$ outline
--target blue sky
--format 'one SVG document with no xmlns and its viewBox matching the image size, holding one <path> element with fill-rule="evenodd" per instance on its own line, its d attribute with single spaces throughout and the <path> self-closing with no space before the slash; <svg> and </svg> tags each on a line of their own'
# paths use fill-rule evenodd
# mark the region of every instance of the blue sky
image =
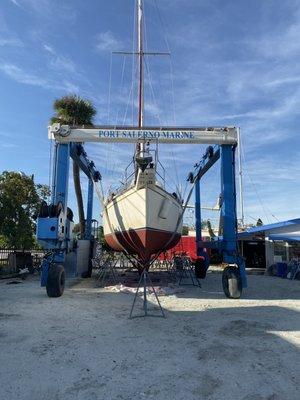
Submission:
<svg viewBox="0 0 300 400">
<path fill-rule="evenodd" d="M 146 124 L 171 124 L 199 126 L 240 126 L 242 132 L 246 220 L 252 222 L 260 216 L 265 223 L 299 217 L 300 177 L 299 115 L 300 105 L 300 1 L 286 0 L 145 0 L 147 47 L 148 51 L 171 51 L 172 57 L 147 58 L 146 89 Z M 132 57 L 110 56 L 112 50 L 132 50 L 134 0 L 71 0 L 1 0 L 0 13 L 0 145 L 1 151 L 0 170 L 18 170 L 35 175 L 37 182 L 48 183 L 50 143 L 47 138 L 47 124 L 53 112 L 52 105 L 54 99 L 68 93 L 75 93 L 92 100 L 98 111 L 95 123 L 130 123 L 132 119 L 132 93 L 136 94 L 136 86 L 132 84 Z M 94 144 L 87 146 L 88 153 L 102 173 L 105 188 L 118 182 L 131 155 L 131 146 Z M 179 181 L 184 188 L 187 173 L 204 152 L 203 147 L 175 145 L 171 147 L 160 146 L 160 155 L 168 174 L 169 188 Z M 208 205 L 214 205 L 219 192 L 219 172 L 216 166 L 203 181 L 203 202 Z M 70 205 L 75 209 L 73 188 L 70 184 Z M 96 218 L 100 208 L 96 205 Z"/>
</svg>

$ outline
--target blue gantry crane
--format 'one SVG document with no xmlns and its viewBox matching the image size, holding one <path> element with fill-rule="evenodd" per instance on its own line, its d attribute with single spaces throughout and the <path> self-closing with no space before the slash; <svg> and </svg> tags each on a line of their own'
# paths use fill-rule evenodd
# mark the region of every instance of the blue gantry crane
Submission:
<svg viewBox="0 0 300 400">
<path fill-rule="evenodd" d="M 79 254 L 83 252 L 84 261 L 81 256 L 80 262 L 85 264 L 85 272 L 89 270 L 91 266 L 92 217 L 94 182 L 98 182 L 101 178 L 100 172 L 96 170 L 93 162 L 89 160 L 81 143 L 60 143 L 56 141 L 54 150 L 51 195 L 51 203 L 47 204 L 43 201 L 37 222 L 37 238 L 39 242 L 47 252 L 43 259 L 42 266 L 41 285 L 46 286 L 48 297 L 58 297 L 62 295 L 65 283 L 65 272 L 66 266 L 68 263 L 70 273 L 76 274 Z M 68 193 L 70 157 L 75 161 L 88 178 L 87 215 L 84 235 L 84 239 L 78 242 L 73 239 L 73 213 L 68 206 Z"/>
<path fill-rule="evenodd" d="M 62 295 L 65 283 L 65 270 L 76 275 L 80 270 L 88 271 L 91 264 L 91 258 L 93 194 L 94 187 L 101 179 L 100 172 L 96 170 L 94 163 L 88 159 L 82 143 L 87 142 L 99 142 L 110 143 L 114 142 L 129 143 L 134 143 L 142 138 L 150 142 L 186 144 L 210 144 L 206 152 L 189 177 L 195 194 L 196 239 L 200 268 L 208 269 L 209 260 L 204 248 L 214 248 L 222 253 L 224 262 L 228 265 L 223 272 L 222 279 L 224 291 L 227 297 L 236 298 L 240 297 L 243 287 L 247 286 L 245 267 L 244 263 L 238 252 L 237 233 L 235 171 L 235 151 L 238 141 L 237 129 L 233 127 L 213 128 L 147 127 L 140 128 L 111 126 L 103 126 L 90 128 L 53 124 L 48 131 L 49 138 L 55 141 L 55 149 L 53 157 L 53 169 L 50 205 L 43 202 L 37 222 L 37 239 L 47 252 L 44 257 L 42 264 L 41 284 L 46 287 L 48 297 L 58 297 Z M 221 216 L 224 233 L 211 242 L 203 242 L 201 231 L 201 201 L 200 184 L 202 176 L 220 159 L 221 161 Z M 68 207 L 68 194 L 69 166 L 71 157 L 76 162 L 88 178 L 87 218 L 84 239 L 75 243 L 72 233 L 73 227 L 73 213 Z"/>
<path fill-rule="evenodd" d="M 200 162 L 195 165 L 195 171 L 189 175 L 188 180 L 194 184 L 195 196 L 196 242 L 197 254 L 200 258 L 202 264 L 202 268 L 207 269 L 209 265 L 209 260 L 207 254 L 204 250 L 209 248 L 217 250 L 222 256 L 223 262 L 228 265 L 223 269 L 222 281 L 223 289 L 226 296 L 230 298 L 239 298 L 242 293 L 242 289 L 247 286 L 247 282 L 244 259 L 239 255 L 237 236 L 237 216 L 236 197 L 235 156 L 236 144 L 222 144 L 224 145 L 209 146 L 207 149 Z M 222 236 L 219 236 L 209 242 L 202 240 L 201 223 L 201 194 L 200 185 L 201 179 L 206 173 L 220 158 L 221 162 L 221 191 L 220 218 L 222 222 Z"/>
</svg>

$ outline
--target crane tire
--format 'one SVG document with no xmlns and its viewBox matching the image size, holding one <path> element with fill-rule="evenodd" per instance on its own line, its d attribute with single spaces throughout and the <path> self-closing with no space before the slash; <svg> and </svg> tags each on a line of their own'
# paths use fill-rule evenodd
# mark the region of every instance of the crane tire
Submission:
<svg viewBox="0 0 300 400">
<path fill-rule="evenodd" d="M 65 273 L 64 268 L 62 265 L 52 264 L 49 269 L 47 282 L 46 287 L 47 295 L 50 297 L 59 297 L 63 294 L 65 285 Z"/>
<path fill-rule="evenodd" d="M 237 267 L 229 266 L 224 269 L 222 276 L 222 282 L 223 290 L 226 296 L 226 297 L 236 299 L 240 298 L 242 293 L 242 282 L 239 270 Z"/>
</svg>

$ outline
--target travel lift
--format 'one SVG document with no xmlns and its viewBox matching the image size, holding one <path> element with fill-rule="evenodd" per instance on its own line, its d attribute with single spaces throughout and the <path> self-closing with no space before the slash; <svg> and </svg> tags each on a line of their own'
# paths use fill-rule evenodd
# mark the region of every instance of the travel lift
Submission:
<svg viewBox="0 0 300 400">
<path fill-rule="evenodd" d="M 86 274 L 90 270 L 92 254 L 92 217 L 94 184 L 98 195 L 97 185 L 101 179 L 100 173 L 96 170 L 93 162 L 88 159 L 83 147 L 82 142 L 107 142 L 135 143 L 143 138 L 150 142 L 186 144 L 210 144 L 205 154 L 188 178 L 193 185 L 185 205 L 185 210 L 194 188 L 195 196 L 196 237 L 197 254 L 199 258 L 198 270 L 208 269 L 209 261 L 205 248 L 213 248 L 219 250 L 223 256 L 223 260 L 228 266 L 224 269 L 222 277 L 223 289 L 227 297 L 234 298 L 239 298 L 242 292 L 242 288 L 247 286 L 244 261 L 238 254 L 237 233 L 235 171 L 235 150 L 238 142 L 237 129 L 232 127 L 218 128 L 201 128 L 145 127 L 141 128 L 104 126 L 89 128 L 71 127 L 67 125 L 54 124 L 48 128 L 49 139 L 55 140 L 55 149 L 53 157 L 52 193 L 50 206 L 43 202 L 37 222 L 37 241 L 48 251 L 45 255 L 42 264 L 41 285 L 46 287 L 48 297 L 58 297 L 63 294 L 65 282 L 65 270 L 75 276 L 82 272 Z M 223 223 L 223 235 L 210 242 L 203 242 L 201 232 L 201 207 L 200 182 L 203 175 L 215 164 L 221 158 L 221 192 L 222 200 L 220 217 Z M 84 240 L 79 240 L 76 245 L 72 237 L 73 221 L 72 211 L 67 207 L 68 201 L 68 186 L 70 157 L 75 161 L 88 178 L 88 188 L 87 215 Z"/>
</svg>

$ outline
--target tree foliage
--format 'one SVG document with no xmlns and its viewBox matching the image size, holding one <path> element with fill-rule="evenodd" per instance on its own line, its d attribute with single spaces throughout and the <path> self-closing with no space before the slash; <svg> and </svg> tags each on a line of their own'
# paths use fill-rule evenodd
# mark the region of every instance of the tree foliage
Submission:
<svg viewBox="0 0 300 400">
<path fill-rule="evenodd" d="M 184 225 L 182 227 L 182 234 L 183 236 L 187 236 L 189 231 L 189 227 Z"/>
<path fill-rule="evenodd" d="M 80 234 L 80 225 L 81 224 L 77 223 L 75 225 L 74 223 L 73 229 L 73 233 L 77 235 L 79 232 Z"/>
<path fill-rule="evenodd" d="M 96 114 L 96 110 L 92 104 L 89 100 L 83 99 L 76 95 L 69 95 L 55 100 L 53 105 L 56 115 L 50 119 L 52 123 L 58 122 L 63 124 L 74 125 L 93 125 L 93 118 Z"/>
<path fill-rule="evenodd" d="M 33 176 L 28 176 L 20 172 L 4 171 L 0 176 L 0 246 L 5 246 L 17 249 L 26 249 L 32 247 L 35 243 L 35 221 L 41 201 L 45 199 L 49 194 L 49 189 L 47 186 L 34 183 Z"/>
</svg>

